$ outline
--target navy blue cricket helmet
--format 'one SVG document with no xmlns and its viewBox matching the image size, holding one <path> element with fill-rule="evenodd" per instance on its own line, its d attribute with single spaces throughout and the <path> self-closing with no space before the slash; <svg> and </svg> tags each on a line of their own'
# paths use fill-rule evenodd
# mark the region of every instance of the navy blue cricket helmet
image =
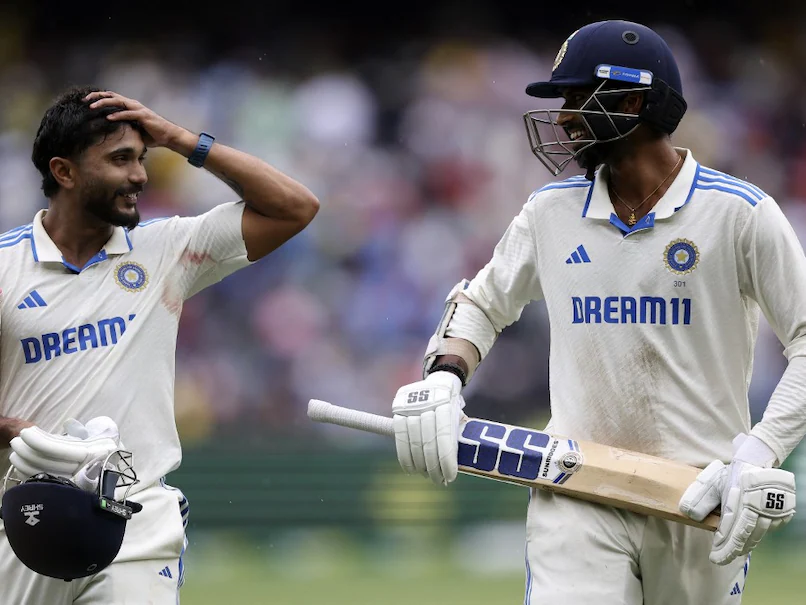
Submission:
<svg viewBox="0 0 806 605">
<path fill-rule="evenodd" d="M 93 491 L 84 490 L 68 479 L 43 473 L 29 478 L 4 492 L 0 512 L 8 541 L 17 558 L 30 569 L 39 574 L 68 581 L 96 574 L 111 564 L 121 548 L 128 518 L 143 508 L 139 503 L 115 499 L 115 488 L 130 486 L 137 482 L 136 474 L 130 464 L 131 453 L 120 451 L 110 456 L 119 455 L 124 462 L 110 465 L 108 457 L 101 468 L 97 489 Z M 8 482 L 13 467 L 5 477 Z"/>
<path fill-rule="evenodd" d="M 550 80 L 530 84 L 525 88 L 528 95 L 543 98 L 560 98 L 565 89 L 585 90 L 590 96 L 578 108 L 535 110 L 525 113 L 524 118 L 532 151 L 556 177 L 574 158 L 591 173 L 602 156 L 595 147 L 628 137 L 641 123 L 649 124 L 658 131 L 669 135 L 675 131 L 686 110 L 679 70 L 671 50 L 662 37 L 647 26 L 627 21 L 611 20 L 589 24 L 574 32 L 563 44 L 556 57 Z M 618 113 L 617 108 L 626 95 L 638 91 L 645 95 L 639 114 Z"/>
</svg>

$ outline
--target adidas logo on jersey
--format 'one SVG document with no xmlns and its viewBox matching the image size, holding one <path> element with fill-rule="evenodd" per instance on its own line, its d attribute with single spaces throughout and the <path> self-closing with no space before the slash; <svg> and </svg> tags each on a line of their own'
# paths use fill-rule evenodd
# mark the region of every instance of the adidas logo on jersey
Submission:
<svg viewBox="0 0 806 605">
<path fill-rule="evenodd" d="M 37 291 L 33 290 L 23 301 L 23 302 L 16 307 L 19 309 L 34 308 L 41 307 L 45 307 L 48 305 L 45 301 Z"/>
<path fill-rule="evenodd" d="M 738 595 L 742 592 L 737 582 L 730 593 L 730 595 Z"/>
<path fill-rule="evenodd" d="M 571 264 L 590 263 L 591 260 L 582 244 L 566 259 L 565 264 Z"/>
<path fill-rule="evenodd" d="M 158 574 L 158 575 L 172 579 L 172 575 L 170 570 L 168 566 L 167 566 L 161 570 Z"/>
</svg>

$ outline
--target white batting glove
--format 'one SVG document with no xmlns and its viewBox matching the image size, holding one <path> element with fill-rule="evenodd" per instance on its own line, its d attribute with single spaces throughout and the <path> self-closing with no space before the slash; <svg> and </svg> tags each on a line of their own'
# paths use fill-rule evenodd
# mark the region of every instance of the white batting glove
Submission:
<svg viewBox="0 0 806 605">
<path fill-rule="evenodd" d="M 401 387 L 395 396 L 392 407 L 397 455 L 401 467 L 409 474 L 417 472 L 430 477 L 435 484 L 446 485 L 456 478 L 458 471 L 458 441 L 460 420 L 465 403 L 460 393 L 462 386 L 460 379 L 452 372 L 437 371 L 430 374 L 423 380 Z"/>
<path fill-rule="evenodd" d="M 78 487 L 83 490 L 91 492 L 95 492 L 98 488 L 101 472 L 104 466 L 105 457 L 99 457 L 89 462 L 80 469 L 72 478 L 73 483 Z"/>
<path fill-rule="evenodd" d="M 710 556 L 711 562 L 721 565 L 727 564 L 755 548 L 768 531 L 784 525 L 794 516 L 796 499 L 795 478 L 792 473 L 781 469 L 770 468 L 776 459 L 775 454 L 760 439 L 742 434 L 733 441 L 738 448 L 730 465 L 726 466 L 720 461 L 714 461 L 700 473 L 695 481 L 684 493 L 679 504 L 680 511 L 696 521 L 701 521 L 721 504 L 721 520 L 716 532 Z"/>
<path fill-rule="evenodd" d="M 85 425 L 71 418 L 64 425 L 65 434 L 59 435 L 49 433 L 37 427 L 29 427 L 22 430 L 10 443 L 12 450 L 9 461 L 22 475 L 29 477 L 42 472 L 67 478 L 72 478 L 82 469 L 99 459 L 103 460 L 111 453 L 121 449 L 118 427 L 110 418 L 103 416 L 92 419 Z"/>
</svg>

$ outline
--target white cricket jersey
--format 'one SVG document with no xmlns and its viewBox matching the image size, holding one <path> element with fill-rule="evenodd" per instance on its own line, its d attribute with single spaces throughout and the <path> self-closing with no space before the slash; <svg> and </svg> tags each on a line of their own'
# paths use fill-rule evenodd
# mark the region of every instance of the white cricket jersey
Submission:
<svg viewBox="0 0 806 605">
<path fill-rule="evenodd" d="M 687 155 L 679 174 L 651 212 L 630 229 L 616 216 L 607 189 L 607 168 L 600 170 L 592 183 L 579 176 L 551 184 L 532 194 L 495 249 L 493 257 L 464 291 L 486 314 L 498 333 L 516 320 L 531 300 L 545 300 L 550 323 L 550 380 L 551 420 L 547 431 L 673 459 L 702 467 L 716 459 L 731 460 L 733 437 L 750 429 L 748 394 L 760 307 L 791 358 L 806 355 L 806 259 L 798 239 L 775 201 L 755 186 L 698 164 L 689 150 L 679 150 Z M 800 438 L 773 434 L 763 420 L 752 430 L 783 458 Z M 463 304 L 458 306 L 447 335 L 471 339 L 463 329 Z"/>
<path fill-rule="evenodd" d="M 117 227 L 104 248 L 81 269 L 68 265 L 42 226 L 43 209 L 37 213 L 32 223 L 0 236 L 0 286 L 3 295 L 0 310 L 0 415 L 30 420 L 46 431 L 62 433 L 62 423 L 71 416 L 83 422 L 100 415 L 110 416 L 119 426 L 122 444 L 134 454 L 133 463 L 141 482 L 135 489 L 145 488 L 179 466 L 182 455 L 174 415 L 175 352 L 179 320 L 185 299 L 249 263 L 242 234 L 243 202 L 222 204 L 197 217 L 175 217 L 146 221 L 132 231 Z M 5 474 L 11 449 L 0 450 L 0 473 Z"/>
</svg>

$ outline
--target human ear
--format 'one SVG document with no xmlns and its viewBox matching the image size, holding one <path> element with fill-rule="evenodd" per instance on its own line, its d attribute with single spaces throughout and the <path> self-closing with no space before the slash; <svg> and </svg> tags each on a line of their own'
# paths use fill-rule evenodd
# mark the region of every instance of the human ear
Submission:
<svg viewBox="0 0 806 605">
<path fill-rule="evenodd" d="M 53 157 L 49 162 L 49 166 L 51 173 L 61 188 L 68 189 L 73 189 L 76 185 L 76 165 L 71 161 L 67 159 L 59 157 Z"/>
</svg>

